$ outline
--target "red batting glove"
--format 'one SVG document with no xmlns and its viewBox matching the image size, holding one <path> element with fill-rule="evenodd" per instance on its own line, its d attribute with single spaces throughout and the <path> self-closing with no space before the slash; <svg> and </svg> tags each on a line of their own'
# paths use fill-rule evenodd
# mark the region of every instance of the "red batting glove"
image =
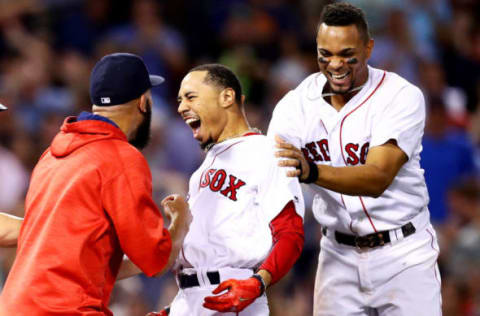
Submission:
<svg viewBox="0 0 480 316">
<path fill-rule="evenodd" d="M 214 294 L 218 294 L 226 290 L 228 291 L 222 295 L 205 297 L 203 307 L 221 312 L 240 312 L 253 302 L 257 298 L 262 294 L 261 290 L 262 286 L 261 282 L 257 278 L 252 277 L 244 280 L 230 279 L 223 282 L 215 289 L 211 292 Z"/>
</svg>

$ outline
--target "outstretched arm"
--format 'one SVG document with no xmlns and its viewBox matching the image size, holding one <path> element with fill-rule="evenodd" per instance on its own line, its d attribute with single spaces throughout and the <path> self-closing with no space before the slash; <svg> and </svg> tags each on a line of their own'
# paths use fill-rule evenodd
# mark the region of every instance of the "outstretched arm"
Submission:
<svg viewBox="0 0 480 316">
<path fill-rule="evenodd" d="M 187 203 L 181 195 L 170 195 L 163 199 L 161 203 L 162 207 L 164 208 L 166 217 L 170 220 L 170 225 L 168 229 L 170 237 L 172 241 L 172 248 L 167 263 L 160 272 L 154 276 L 159 276 L 163 274 L 171 268 L 177 258 L 183 244 L 183 240 L 188 232 L 189 226 L 192 220 L 192 216 Z M 131 260 L 125 257 L 120 268 L 117 280 L 121 280 L 142 273 L 141 269 L 136 266 Z"/>
<path fill-rule="evenodd" d="M 395 141 L 391 140 L 382 145 L 373 147 L 369 151 L 364 165 L 339 167 L 334 167 L 326 165 L 317 165 L 308 163 L 301 150 L 286 142 L 277 136 L 276 140 L 279 151 L 276 152 L 277 157 L 282 157 L 287 159 L 279 161 L 279 166 L 286 167 L 297 167 L 296 170 L 287 171 L 287 175 L 291 177 L 299 177 L 300 181 L 314 182 L 315 184 L 336 192 L 351 195 L 357 195 L 377 197 L 381 195 L 390 185 L 402 166 L 408 160 L 407 156 L 397 145 Z M 316 176 L 308 181 L 307 179 L 311 173 L 311 168 L 317 168 Z"/>
<path fill-rule="evenodd" d="M 15 216 L 0 212 L 0 247 L 14 247 L 17 245 L 18 235 L 19 237 L 20 228 L 23 222 L 23 219 Z"/>
</svg>

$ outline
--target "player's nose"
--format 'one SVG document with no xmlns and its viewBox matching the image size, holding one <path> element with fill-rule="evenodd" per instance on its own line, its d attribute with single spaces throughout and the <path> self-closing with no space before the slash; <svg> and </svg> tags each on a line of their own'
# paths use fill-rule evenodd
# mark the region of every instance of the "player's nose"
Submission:
<svg viewBox="0 0 480 316">
<path fill-rule="evenodd" d="M 179 100 L 178 105 L 177 112 L 181 115 L 188 110 L 188 107 L 186 106 L 186 102 L 183 101 L 183 99 L 181 100 Z"/>
<path fill-rule="evenodd" d="M 332 57 L 329 63 L 329 68 L 333 70 L 337 70 L 342 68 L 344 64 L 344 62 L 343 58 L 333 57 Z"/>
</svg>

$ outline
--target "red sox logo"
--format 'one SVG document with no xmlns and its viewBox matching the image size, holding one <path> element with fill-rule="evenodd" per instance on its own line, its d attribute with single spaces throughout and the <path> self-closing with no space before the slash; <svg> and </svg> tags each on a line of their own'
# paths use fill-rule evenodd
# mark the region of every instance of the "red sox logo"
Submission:
<svg viewBox="0 0 480 316">
<path fill-rule="evenodd" d="M 305 146 L 306 147 L 301 149 L 303 153 L 307 160 L 311 162 L 322 161 L 329 161 L 331 160 L 329 152 L 328 141 L 327 139 L 322 139 L 320 140 L 315 142 L 311 142 L 305 145 Z"/>
<path fill-rule="evenodd" d="M 221 194 L 230 199 L 237 202 L 237 190 L 246 184 L 243 180 L 239 179 L 233 175 L 229 175 L 229 182 L 224 186 L 227 178 L 227 174 L 225 170 L 221 169 L 209 169 L 204 172 L 200 184 L 200 188 L 209 187 L 211 191 L 216 192 L 220 191 Z"/>
<path fill-rule="evenodd" d="M 347 164 L 352 165 L 357 165 L 358 163 L 365 164 L 369 148 L 369 142 L 366 143 L 364 143 L 360 148 L 360 144 L 348 143 L 345 147 L 345 152 L 346 152 L 348 156 L 346 160 Z"/>
<path fill-rule="evenodd" d="M 329 152 L 328 139 L 322 139 L 314 142 L 307 143 L 304 148 L 301 149 L 303 153 L 307 160 L 311 162 L 324 161 L 331 161 Z M 344 151 L 347 155 L 346 159 L 346 163 L 349 165 L 365 164 L 366 158 L 369 148 L 369 142 L 362 144 L 354 143 L 348 143 L 345 147 Z"/>
</svg>

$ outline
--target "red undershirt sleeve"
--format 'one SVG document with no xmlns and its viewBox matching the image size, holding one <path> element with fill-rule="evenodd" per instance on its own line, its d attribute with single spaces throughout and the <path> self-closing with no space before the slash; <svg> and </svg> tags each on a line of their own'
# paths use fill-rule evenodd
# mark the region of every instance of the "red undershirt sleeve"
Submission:
<svg viewBox="0 0 480 316">
<path fill-rule="evenodd" d="M 272 234 L 273 242 L 273 246 L 269 255 L 259 268 L 259 270 L 262 269 L 266 270 L 272 275 L 271 285 L 275 283 L 279 280 L 289 271 L 300 255 L 303 248 L 304 241 L 303 218 L 296 213 L 293 201 L 289 201 L 284 208 L 270 223 L 270 227 Z"/>
</svg>

